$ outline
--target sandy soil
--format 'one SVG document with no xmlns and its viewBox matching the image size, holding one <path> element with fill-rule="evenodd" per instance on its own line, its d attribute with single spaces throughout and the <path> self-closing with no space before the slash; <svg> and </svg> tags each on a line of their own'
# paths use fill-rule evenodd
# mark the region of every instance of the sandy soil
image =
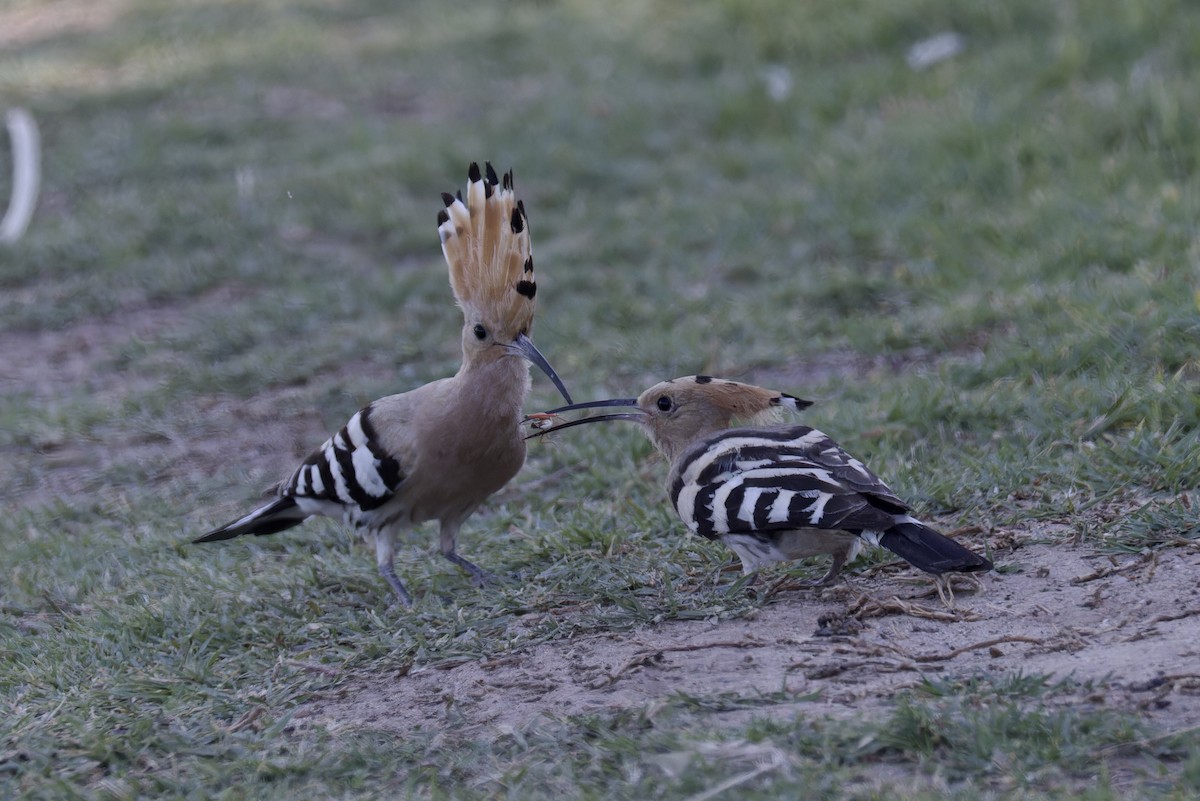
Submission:
<svg viewBox="0 0 1200 801">
<path fill-rule="evenodd" d="M 923 677 L 962 677 L 978 674 L 1047 674 L 1092 682 L 1070 702 L 1117 707 L 1145 715 L 1167 730 L 1194 723 L 1200 713 L 1200 594 L 1195 577 L 1200 571 L 1200 548 L 1175 548 L 1153 556 L 1134 556 L 1115 561 L 1069 545 L 1032 544 L 1017 548 L 1000 563 L 1019 566 L 1020 572 L 988 575 L 977 593 L 960 588 L 951 609 L 930 592 L 930 582 L 908 570 L 896 575 L 852 576 L 838 586 L 819 591 L 784 588 L 753 619 L 716 622 L 669 622 L 632 633 L 593 635 L 542 644 L 505 657 L 443 669 L 419 666 L 400 678 L 395 672 L 347 676 L 336 695 L 310 703 L 295 716 L 296 726 L 317 723 L 333 730 L 363 728 L 402 731 L 456 721 L 503 728 L 527 726 L 541 717 L 646 707 L 671 695 L 816 693 L 816 700 L 789 701 L 721 714 L 732 725 L 752 716 L 856 715 L 884 709 L 898 691 L 921 684 Z"/>
</svg>

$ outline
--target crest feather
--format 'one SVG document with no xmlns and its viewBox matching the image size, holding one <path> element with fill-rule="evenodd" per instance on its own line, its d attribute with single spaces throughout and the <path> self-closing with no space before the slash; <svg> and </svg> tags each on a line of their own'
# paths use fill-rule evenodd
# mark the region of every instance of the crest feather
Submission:
<svg viewBox="0 0 1200 801">
<path fill-rule="evenodd" d="M 449 280 L 457 302 L 463 308 L 471 307 L 510 331 L 512 335 L 528 330 L 532 324 L 536 286 L 533 275 L 530 237 L 523 204 L 515 196 L 511 170 L 499 178 L 490 163 L 486 163 L 486 175 L 481 173 L 477 164 L 473 163 L 469 167 L 466 200 L 443 193 L 446 209 L 438 215 L 438 231 L 449 272 Z"/>
</svg>

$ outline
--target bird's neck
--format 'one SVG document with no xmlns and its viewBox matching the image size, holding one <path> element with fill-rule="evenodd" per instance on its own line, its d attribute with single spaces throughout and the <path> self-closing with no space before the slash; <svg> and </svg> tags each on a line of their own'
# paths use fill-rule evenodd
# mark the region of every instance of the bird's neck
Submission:
<svg viewBox="0 0 1200 801">
<path fill-rule="evenodd" d="M 472 405 L 474 415 L 504 417 L 520 415 L 531 384 L 529 373 L 529 364 L 522 358 L 506 353 L 494 358 L 477 358 L 464 361 L 462 366 L 453 379 L 458 386 L 460 395 Z"/>
<path fill-rule="evenodd" d="M 673 465 L 677 455 L 684 449 L 671 441 L 655 438 L 652 439 L 653 443 L 656 449 L 661 453 L 668 463 Z"/>
<path fill-rule="evenodd" d="M 651 440 L 656 448 L 670 464 L 674 464 L 679 456 L 683 454 L 693 443 L 717 431 L 723 430 L 725 426 L 715 423 L 694 426 L 686 431 L 673 431 L 668 435 L 650 429 Z"/>
</svg>

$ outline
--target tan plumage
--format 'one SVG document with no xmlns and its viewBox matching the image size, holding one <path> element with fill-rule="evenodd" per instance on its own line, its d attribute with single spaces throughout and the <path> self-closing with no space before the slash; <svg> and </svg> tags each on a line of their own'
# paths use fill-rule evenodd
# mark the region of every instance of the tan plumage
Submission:
<svg viewBox="0 0 1200 801">
<path fill-rule="evenodd" d="M 522 331 L 528 334 L 533 322 L 536 288 L 527 219 L 523 203 L 515 197 L 511 172 L 505 174 L 498 186 L 489 164 L 489 180 L 472 179 L 468 186 L 467 204 L 447 194 L 442 196 L 447 205 L 445 215 L 439 215 L 439 233 L 447 262 L 452 290 L 465 314 L 486 314 L 493 318 L 496 327 L 513 336 Z M 470 209 L 481 209 L 485 212 L 472 214 Z"/>
<path fill-rule="evenodd" d="M 466 570 L 479 585 L 490 575 L 456 553 L 456 535 L 463 522 L 485 499 L 505 485 L 525 463 L 525 445 L 520 428 L 521 412 L 530 384 L 527 361 L 540 366 L 570 403 L 568 391 L 529 338 L 535 306 L 530 239 L 523 206 L 513 195 L 511 173 L 505 174 L 502 185 L 488 164 L 486 181 L 475 164 L 470 165 L 467 201 L 443 194 L 446 208 L 438 213 L 438 228 L 454 294 L 464 314 L 462 337 L 463 363 L 456 375 L 369 404 L 318 449 L 280 486 L 278 499 L 195 540 L 204 543 L 248 534 L 267 535 L 295 526 L 314 514 L 341 518 L 374 539 L 379 570 L 405 606 L 412 601 L 394 570 L 394 538 L 399 529 L 433 519 L 440 523 L 440 550 L 444 557 Z"/>
<path fill-rule="evenodd" d="M 667 484 L 673 506 L 690 531 L 710 539 L 721 539 L 738 554 L 748 575 L 767 563 L 824 554 L 832 554 L 833 564 L 820 583 L 830 582 L 865 543 L 887 548 L 923 570 L 933 573 L 991 570 L 989 562 L 910 516 L 908 507 L 874 473 L 821 432 L 806 426 L 777 424 L 782 409 L 800 410 L 811 404 L 782 392 L 706 376 L 689 376 L 656 384 L 636 398 L 582 403 L 551 410 L 550 415 L 578 409 L 628 406 L 637 410 L 571 421 L 530 435 L 539 436 L 578 424 L 609 420 L 632 420 L 640 423 L 653 443 L 672 462 Z"/>
</svg>

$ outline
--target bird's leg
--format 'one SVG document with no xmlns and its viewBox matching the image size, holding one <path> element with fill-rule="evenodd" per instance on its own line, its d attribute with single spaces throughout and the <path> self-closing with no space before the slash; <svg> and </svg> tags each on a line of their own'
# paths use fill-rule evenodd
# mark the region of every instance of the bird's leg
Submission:
<svg viewBox="0 0 1200 801">
<path fill-rule="evenodd" d="M 845 548 L 832 552 L 832 562 L 827 572 L 820 579 L 810 579 L 799 582 L 803 585 L 809 587 L 820 587 L 832 584 L 847 562 L 851 551 L 851 546 L 847 545 Z"/>
<path fill-rule="evenodd" d="M 471 576 L 472 583 L 479 588 L 498 581 L 497 577 L 491 573 L 483 569 L 456 553 L 456 536 L 459 527 L 459 523 L 451 523 L 443 521 L 440 530 L 440 549 L 442 556 L 465 571 Z"/>
<path fill-rule="evenodd" d="M 409 594 L 403 584 L 397 576 L 394 567 L 394 546 L 390 535 L 382 532 L 376 532 L 375 538 L 377 561 L 379 572 L 396 594 L 400 603 L 407 608 L 413 605 Z"/>
</svg>

